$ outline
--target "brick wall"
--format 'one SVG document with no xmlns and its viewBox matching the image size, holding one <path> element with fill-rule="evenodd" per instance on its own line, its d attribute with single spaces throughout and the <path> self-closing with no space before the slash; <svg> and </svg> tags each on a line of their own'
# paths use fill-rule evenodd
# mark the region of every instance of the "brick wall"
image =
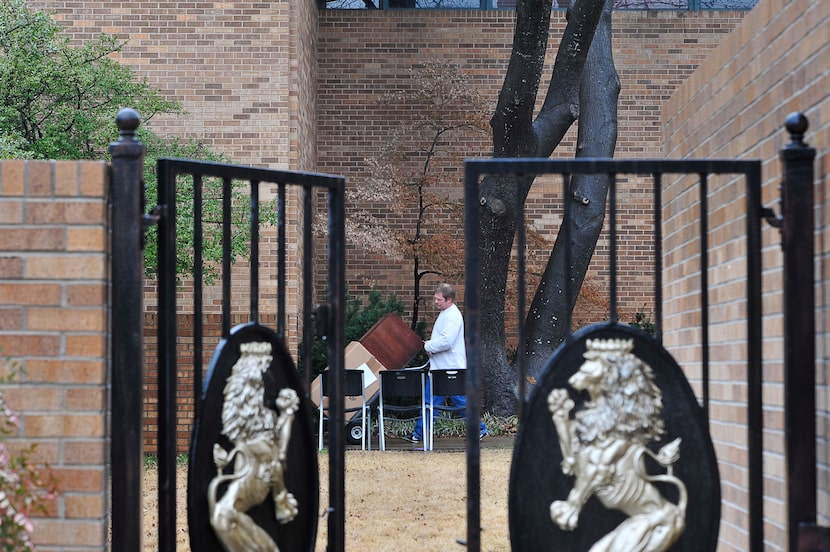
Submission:
<svg viewBox="0 0 830 552">
<path fill-rule="evenodd" d="M 169 98 L 181 101 L 186 114 L 158 116 L 141 124 L 161 135 L 194 138 L 215 151 L 227 154 L 233 162 L 272 168 L 311 171 L 316 169 L 316 76 L 317 8 L 314 0 L 272 2 L 265 4 L 248 0 L 230 2 L 162 3 L 144 0 L 89 2 L 73 0 L 34 0 L 30 6 L 52 12 L 74 41 L 84 41 L 106 31 L 126 42 L 121 54 L 114 56 Z M 268 271 L 276 265 L 275 238 L 263 236 L 262 249 L 261 308 L 276 310 L 275 271 Z M 292 248 L 287 268 L 291 289 L 301 290 L 299 252 L 302 238 L 289 230 Z M 290 339 L 295 344 L 298 306 L 293 295 L 288 300 Z M 207 287 L 205 304 L 208 312 L 218 312 L 219 287 Z M 244 281 L 249 273 L 243 261 L 234 266 L 234 281 Z M 288 210 L 294 217 L 298 210 L 298 195 L 288 192 Z M 152 280 L 148 285 L 146 305 L 150 311 L 156 306 Z M 239 310 L 249 303 L 244 289 L 234 297 Z M 192 305 L 192 294 L 185 290 L 178 299 L 183 308 Z M 273 188 L 260 191 L 263 202 L 272 198 L 276 192 Z"/>
<path fill-rule="evenodd" d="M 348 176 L 348 186 L 360 186 L 369 173 L 366 159 L 377 154 L 396 128 L 412 117 L 413 106 L 379 104 L 383 94 L 411 89 L 410 70 L 425 59 L 438 59 L 459 65 L 490 104 L 494 107 L 510 54 L 515 15 L 510 11 L 448 10 L 341 11 L 331 10 L 320 13 L 318 56 L 318 169 Z M 617 157 L 655 157 L 662 152 L 660 108 L 672 92 L 721 41 L 745 14 L 732 12 L 619 11 L 614 14 L 614 55 L 621 82 Z M 620 229 L 627 262 L 621 264 L 620 295 L 623 319 L 631 320 L 638 309 L 653 315 L 642 286 L 652 272 L 653 260 L 641 243 L 645 220 L 642 190 L 633 181 L 620 187 Z M 411 264 L 390 262 L 382 255 L 374 255 L 351 243 L 347 252 L 349 292 L 360 295 L 374 289 L 393 294 L 411 304 Z M 551 181 L 538 181 L 527 204 L 528 217 L 539 234 L 552 245 L 558 226 L 557 206 L 562 188 Z M 450 137 L 447 158 L 488 157 L 493 149 L 489 137 L 480 133 Z M 564 11 L 553 12 L 547 68 L 542 80 L 541 101 L 549 79 L 557 40 L 564 26 Z M 456 163 L 439 167 L 448 197 L 460 197 L 463 167 Z M 601 290 L 607 285 L 607 248 L 601 240 L 588 283 Z M 568 136 L 555 155 L 573 157 L 574 133 Z M 584 322 L 597 321 L 597 311 L 579 308 L 574 319 Z M 437 278 L 431 278 L 421 288 L 427 307 Z M 430 321 L 433 314 L 428 308 L 421 315 Z"/>
<path fill-rule="evenodd" d="M 298 67 L 308 68 L 307 60 L 299 66 L 293 36 L 309 27 L 310 13 L 290 23 L 293 2 L 287 0 L 264 3 L 246 0 L 223 3 L 213 2 L 178 3 L 143 0 L 110 0 L 91 2 L 72 0 L 38 0 L 30 3 L 33 7 L 51 10 L 76 41 L 94 38 L 101 32 L 113 34 L 127 43 L 117 60 L 131 67 L 168 97 L 182 101 L 186 114 L 154 118 L 150 126 L 159 133 L 196 138 L 215 150 L 226 152 L 235 162 L 263 165 L 273 168 L 290 168 L 290 144 L 299 124 L 296 117 L 304 111 L 295 112 L 305 100 L 296 91 L 300 84 L 296 76 Z M 292 108 L 292 95 L 297 101 Z"/>
<path fill-rule="evenodd" d="M 743 22 L 662 107 L 662 118 L 665 122 L 665 156 L 670 157 L 719 157 L 763 160 L 763 204 L 778 210 L 778 188 L 782 180 L 778 152 L 790 139 L 783 126 L 787 114 L 796 110 L 806 113 L 811 125 L 805 140 L 817 149 L 815 198 L 816 206 L 816 324 L 820 334 L 817 341 L 817 428 L 818 488 L 817 492 L 819 524 L 830 526 L 830 331 L 828 300 L 828 261 L 830 254 L 827 177 L 830 152 L 830 50 L 826 38 L 830 32 L 830 4 L 825 0 L 807 0 L 795 3 L 778 0 L 762 0 Z M 739 184 L 722 178 L 711 184 L 710 204 L 717 206 L 710 240 L 715 246 L 711 276 L 714 285 L 712 313 L 717 331 L 713 333 L 713 429 L 724 485 L 724 523 L 721 529 L 721 550 L 746 550 L 745 476 L 746 442 L 741 404 L 745 394 L 745 375 L 741 367 L 745 330 L 739 318 L 744 314 L 736 300 L 743 292 L 743 198 Z M 768 550 L 786 550 L 785 466 L 783 436 L 782 256 L 778 231 L 766 225 L 763 231 L 764 392 L 765 452 L 765 532 Z M 679 182 L 663 195 L 674 216 L 666 219 L 667 225 L 676 225 L 677 233 L 666 249 L 667 269 L 679 276 L 665 285 L 678 286 L 680 279 L 690 221 L 678 219 L 683 212 L 672 204 L 695 210 L 697 200 L 683 196 L 686 188 Z M 682 319 L 693 297 L 676 294 L 666 310 L 667 344 L 689 360 L 699 360 L 695 337 L 682 332 Z"/>
<path fill-rule="evenodd" d="M 37 444 L 34 461 L 49 463 L 63 491 L 56 504 L 50 506 L 48 516 L 36 519 L 35 540 L 39 550 L 105 550 L 107 519 L 107 364 L 106 360 L 107 300 L 106 166 L 103 162 L 45 161 L 4 161 L 0 161 L 0 354 L 9 360 L 0 370 L 8 371 L 10 361 L 25 371 L 12 384 L 1 386 L 7 403 L 21 414 L 22 430 L 8 440 L 15 445 Z"/>
<path fill-rule="evenodd" d="M 31 4 L 52 10 L 74 38 L 81 41 L 105 30 L 127 41 L 119 58 L 169 97 L 182 101 L 187 115 L 154 118 L 148 125 L 161 133 L 195 137 L 230 155 L 235 162 L 344 174 L 355 187 L 367 176 L 366 158 L 376 154 L 395 128 L 413 115 L 411 106 L 381 107 L 377 100 L 388 91 L 408 89 L 410 69 L 425 58 L 437 58 L 456 63 L 471 75 L 484 96 L 494 105 L 510 52 L 514 19 L 512 11 L 448 10 L 332 10 L 319 12 L 312 0 L 263 4 L 247 1 L 220 4 L 207 1 L 183 7 L 142 0 L 92 2 L 61 0 L 37 0 Z M 659 108 L 675 88 L 745 15 L 739 12 L 620 11 L 614 14 L 615 56 L 622 84 L 618 157 L 648 157 L 661 153 Z M 349 261 L 348 286 L 351 293 L 361 295 L 373 288 L 411 303 L 411 267 L 368 253 L 351 243 L 347 254 Z M 640 281 L 653 262 L 646 256 L 633 253 L 621 281 L 621 296 L 627 316 L 643 307 Z M 466 135 L 454 140 L 450 158 L 489 156 L 491 145 L 487 135 Z M 545 212 L 533 221 L 548 239 L 554 239 L 555 221 L 546 221 L 548 196 L 558 193 L 540 184 L 530 201 L 531 212 Z M 447 193 L 460 198 L 460 164 L 441 167 Z M 564 25 L 564 10 L 556 10 L 553 16 L 551 42 L 555 42 Z M 637 207 L 620 212 L 627 224 L 640 225 Z M 632 186 L 633 196 L 621 195 L 622 206 L 634 206 L 641 200 Z M 562 156 L 572 156 L 574 137 L 570 136 L 560 150 Z M 600 288 L 607 281 L 600 266 L 591 279 Z M 424 298 L 429 300 L 434 281 L 426 281 Z M 638 238 L 634 234 L 628 251 L 635 252 Z M 322 276 L 326 270 L 322 259 L 317 269 Z M 596 264 L 606 259 L 601 248 Z M 556 52 L 552 46 L 548 57 L 551 62 Z"/>
<path fill-rule="evenodd" d="M 317 11 L 314 2 L 258 4 L 247 1 L 228 4 L 198 3 L 184 10 L 143 0 L 92 2 L 42 1 L 32 3 L 52 10 L 76 40 L 88 38 L 103 30 L 128 41 L 119 59 L 170 97 L 181 100 L 188 114 L 156 118 L 147 124 L 161 133 L 196 137 L 242 163 L 344 174 L 355 187 L 367 176 L 366 158 L 376 154 L 395 128 L 412 116 L 412 106 L 379 106 L 378 101 L 386 92 L 408 89 L 410 69 L 424 58 L 438 58 L 459 64 L 493 106 L 510 53 L 514 19 L 513 12 L 468 10 Z M 659 107 L 674 89 L 743 17 L 743 12 L 628 12 L 615 13 L 615 56 L 622 83 L 618 157 L 648 157 L 660 152 Z M 359 296 L 375 288 L 411 302 L 411 267 L 349 245 L 348 288 Z M 647 255 L 636 254 L 636 235 L 631 242 L 631 258 L 620 280 L 623 307 L 628 318 L 643 307 L 640 281 L 653 264 Z M 449 158 L 488 156 L 491 146 L 486 135 L 467 135 L 454 139 Z M 458 163 L 440 168 L 448 194 L 460 197 L 461 169 Z M 630 188 L 635 196 L 621 195 L 622 218 L 636 226 L 640 217 L 636 188 Z M 540 184 L 530 201 L 530 213 L 549 213 L 547 197 L 557 193 Z M 549 241 L 555 237 L 556 222 L 541 214 L 532 221 Z M 606 257 L 601 247 L 592 281 L 601 288 L 606 282 L 601 266 Z M 564 10 L 553 13 L 552 43 L 564 27 Z M 570 135 L 560 150 L 563 156 L 572 156 L 574 138 Z M 426 281 L 423 296 L 428 302 L 434 281 Z M 321 259 L 317 273 L 326 274 Z M 556 51 L 551 47 L 548 58 L 551 62 Z"/>
<path fill-rule="evenodd" d="M 194 399 L 198 393 L 194 384 L 195 356 L 194 352 L 195 320 L 193 313 L 180 313 L 176 318 L 175 324 L 177 328 L 178 340 L 176 345 L 178 354 L 176 416 L 177 421 L 176 436 L 176 449 L 178 454 L 185 454 L 189 452 L 194 418 Z M 143 414 L 144 422 L 144 449 L 146 454 L 155 454 L 158 450 L 158 404 L 159 374 L 157 361 L 158 349 L 158 314 L 146 312 L 144 341 L 145 357 L 145 406 Z M 222 322 L 220 314 L 203 314 L 202 319 L 203 361 L 202 369 L 204 378 L 213 353 L 218 345 L 222 335 Z M 277 328 L 276 317 L 272 314 L 264 314 L 258 322 L 271 328 Z M 229 327 L 251 322 L 246 315 L 232 314 Z"/>
</svg>

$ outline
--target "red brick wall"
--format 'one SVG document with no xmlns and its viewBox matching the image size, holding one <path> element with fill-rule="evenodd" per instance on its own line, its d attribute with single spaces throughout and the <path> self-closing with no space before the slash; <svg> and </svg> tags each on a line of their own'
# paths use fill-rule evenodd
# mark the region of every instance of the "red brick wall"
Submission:
<svg viewBox="0 0 830 552">
<path fill-rule="evenodd" d="M 5 374 L 13 364 L 24 371 L 11 384 L 0 386 L 6 402 L 21 415 L 21 432 L 8 438 L 12 446 L 38 445 L 32 461 L 49 463 L 63 490 L 56 503 L 49 506 L 48 516 L 35 519 L 35 541 L 40 551 L 105 550 L 106 541 L 108 440 L 107 425 L 107 297 L 106 164 L 99 162 L 1 160 L 0 165 L 0 337 L 1 372 Z"/>
<path fill-rule="evenodd" d="M 778 188 L 781 183 L 779 151 L 790 139 L 783 127 L 787 114 L 796 110 L 806 113 L 811 125 L 805 140 L 818 151 L 815 167 L 816 305 L 803 308 L 815 309 L 818 332 L 816 373 L 818 486 L 817 501 L 820 525 L 830 526 L 830 385 L 827 263 L 830 258 L 827 177 L 830 148 L 830 47 L 825 39 L 830 33 L 830 4 L 825 0 L 807 0 L 795 3 L 778 0 L 763 0 L 700 68 L 662 105 L 662 118 L 665 123 L 664 154 L 669 157 L 714 157 L 762 160 L 764 205 L 778 210 Z M 746 551 L 746 438 L 743 406 L 746 390 L 743 308 L 738 298 L 744 294 L 745 250 L 741 237 L 744 231 L 744 198 L 741 184 L 720 178 L 711 184 L 710 203 L 715 206 L 711 237 L 714 252 L 710 274 L 713 324 L 713 432 L 723 480 L 724 504 L 721 550 Z M 764 224 L 763 236 L 764 431 L 765 453 L 765 533 L 767 550 L 786 550 L 786 502 L 783 413 L 782 256 L 779 231 Z M 693 219 L 681 215 L 697 208 L 695 199 L 684 197 L 685 186 L 678 184 L 667 189 L 664 198 L 676 216 L 665 219 L 677 232 L 666 250 L 667 270 L 678 276 L 666 282 L 668 288 L 681 285 L 682 263 L 688 260 L 683 248 L 692 231 Z M 666 308 L 666 344 L 689 364 L 700 359 L 697 337 L 683 332 L 683 316 L 693 310 L 694 295 L 674 293 Z"/>
<path fill-rule="evenodd" d="M 41 0 L 32 4 L 50 8 L 78 41 L 104 30 L 128 41 L 120 58 L 168 96 L 182 101 L 187 115 L 156 118 L 148 124 L 161 133 L 196 137 L 240 162 L 343 174 L 356 186 L 368 171 L 364 161 L 388 141 L 390 132 L 411 116 L 411 107 L 382 108 L 376 101 L 386 92 L 408 88 L 409 69 L 425 58 L 438 58 L 460 64 L 494 106 L 509 54 L 515 16 L 508 10 L 485 11 L 469 10 L 317 11 L 313 1 L 264 5 L 242 1 L 229 4 L 197 3 L 184 9 L 140 0 L 95 2 Z M 615 56 L 622 83 L 618 157 L 649 157 L 660 153 L 659 105 L 743 17 L 743 13 L 719 12 L 628 11 L 615 13 Z M 355 295 L 378 289 L 410 302 L 410 268 L 350 245 L 348 287 Z M 621 280 L 621 295 L 628 315 L 643 307 L 635 277 L 650 269 L 651 260 L 632 256 L 629 275 Z M 466 136 L 453 144 L 456 158 L 489 156 L 491 145 L 487 136 Z M 448 192 L 460 198 L 460 165 L 442 167 Z M 564 25 L 564 11 L 554 12 L 551 39 L 554 44 Z M 530 204 L 545 207 L 546 190 L 540 185 Z M 573 136 L 564 143 L 557 155 L 572 156 Z M 620 214 L 632 221 L 640 216 L 636 209 Z M 624 206 L 638 202 L 637 197 L 621 197 Z M 601 287 L 606 280 L 599 275 L 593 277 Z M 556 228 L 544 221 L 535 221 L 538 226 Z M 549 61 L 556 55 L 552 46 Z"/>
<path fill-rule="evenodd" d="M 194 398 L 200 396 L 202 390 L 197 390 L 194 385 L 195 356 L 194 337 L 194 314 L 184 313 L 176 317 L 175 323 L 178 330 L 177 349 L 178 353 L 176 405 L 177 411 L 176 446 L 178 454 L 185 454 L 189 451 L 194 414 Z M 148 312 L 145 316 L 145 381 L 144 440 L 146 453 L 153 454 L 157 452 L 158 442 L 158 384 L 159 376 L 157 359 L 158 351 L 158 314 Z M 208 367 L 222 334 L 222 322 L 220 314 L 206 314 L 202 316 L 203 348 L 202 381 L 206 383 Z M 251 321 L 246 316 L 237 314 L 231 316 L 231 327 Z M 271 328 L 276 328 L 275 316 L 266 314 L 261 317 L 260 322 Z"/>
</svg>

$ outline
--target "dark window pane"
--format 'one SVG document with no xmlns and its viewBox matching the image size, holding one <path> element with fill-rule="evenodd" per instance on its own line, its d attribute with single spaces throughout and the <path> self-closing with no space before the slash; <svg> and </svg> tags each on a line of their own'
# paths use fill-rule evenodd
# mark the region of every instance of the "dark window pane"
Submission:
<svg viewBox="0 0 830 552">
<path fill-rule="evenodd" d="M 325 0 L 325 9 L 379 9 L 379 0 Z"/>
</svg>

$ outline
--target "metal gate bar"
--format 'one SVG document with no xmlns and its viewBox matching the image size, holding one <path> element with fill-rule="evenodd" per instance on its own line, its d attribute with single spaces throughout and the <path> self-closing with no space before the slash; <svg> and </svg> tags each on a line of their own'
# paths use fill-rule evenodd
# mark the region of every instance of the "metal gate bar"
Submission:
<svg viewBox="0 0 830 552">
<path fill-rule="evenodd" d="M 467 544 L 469 550 L 480 551 L 480 447 L 477 439 L 472 439 L 480 412 L 481 360 L 480 356 L 479 237 L 480 216 L 479 181 L 483 175 L 534 175 L 559 174 L 563 180 L 563 221 L 570 217 L 568 186 L 572 174 L 604 174 L 609 176 L 610 286 L 610 319 L 616 320 L 617 291 L 616 254 L 617 174 L 651 174 L 654 182 L 655 278 L 656 337 L 662 342 L 663 313 L 662 308 L 662 176 L 666 174 L 692 174 L 700 177 L 701 233 L 701 321 L 708 324 L 707 230 L 707 177 L 711 174 L 743 175 L 746 185 L 747 275 L 746 297 L 748 318 L 747 333 L 747 352 L 749 491 L 749 529 L 750 551 L 763 549 L 763 464 L 761 372 L 761 246 L 760 239 L 761 217 L 761 161 L 719 160 L 697 160 L 525 159 L 506 159 L 466 160 L 465 165 L 465 217 L 466 257 L 465 302 L 467 337 L 468 365 L 467 476 L 468 507 Z M 524 258 L 524 210 L 517 204 L 519 246 L 519 259 Z M 708 408 L 709 356 L 705 352 L 702 361 L 706 408 Z M 526 375 L 525 363 L 519 361 L 520 390 Z M 562 223 L 561 230 L 566 245 L 570 243 L 568 224 Z M 519 310 L 519 335 L 523 337 L 523 310 Z M 565 293 L 570 298 L 570 279 L 566 278 Z M 708 328 L 703 328 L 703 338 L 708 345 Z M 519 301 L 524 295 L 524 288 L 518 288 Z M 567 267 L 570 253 L 568 245 L 565 252 Z M 570 330 L 570 318 L 565 326 Z"/>
<path fill-rule="evenodd" d="M 331 316 L 329 350 L 330 367 L 335 375 L 335 389 L 342 389 L 343 354 L 345 346 L 345 285 L 344 198 L 345 179 L 339 176 L 274 170 L 181 159 L 159 159 L 159 202 L 165 214 L 159 222 L 159 402 L 158 407 L 159 429 L 159 534 L 158 551 L 175 551 L 176 490 L 175 486 L 176 442 L 177 353 L 176 348 L 176 277 L 175 180 L 178 175 L 190 175 L 200 184 L 205 177 L 223 178 L 222 337 L 228 337 L 231 327 L 231 265 L 230 234 L 232 181 L 246 181 L 250 184 L 251 204 L 251 255 L 259 251 L 259 184 L 276 183 L 279 189 L 278 216 L 279 273 L 278 282 L 278 336 L 285 338 L 285 191 L 287 185 L 302 186 L 304 194 L 304 256 L 310 260 L 313 255 L 311 232 L 311 201 L 313 189 L 328 191 L 330 276 L 328 292 Z M 343 424 L 335 423 L 332 428 L 330 461 L 331 485 L 330 541 L 343 542 L 344 522 L 344 489 L 342 472 L 345 464 L 345 439 Z M 202 388 L 202 369 L 203 325 L 201 320 L 202 292 L 202 258 L 197 252 L 198 263 L 193 273 L 197 276 L 194 294 L 194 336 L 194 404 L 198 406 Z M 251 299 L 248 316 L 252 322 L 260 318 L 257 258 L 252 257 L 250 279 Z M 303 290 L 304 315 L 308 321 L 314 288 L 309 270 Z M 335 415 L 344 420 L 342 392 L 336 391 L 331 404 Z M 311 327 L 309 323 L 305 328 L 303 343 L 303 359 L 310 359 Z M 194 222 L 195 242 L 200 245 L 204 239 L 201 220 Z M 194 215 L 201 214 L 201 194 L 194 191 Z M 118 550 L 132 550 L 126 545 Z"/>
<path fill-rule="evenodd" d="M 617 256 L 616 252 L 617 236 L 617 175 L 613 173 L 608 175 L 609 183 L 609 192 L 608 205 L 609 217 L 609 235 L 610 245 L 609 249 L 610 261 L 610 272 L 609 293 L 610 297 L 609 312 L 609 320 L 612 322 L 617 322 L 617 315 L 618 301 L 617 290 L 618 286 L 617 275 Z M 574 304 L 573 300 L 573 293 L 571 290 L 568 295 L 569 298 L 568 305 Z M 572 325 L 569 320 L 566 330 L 570 336 Z M 570 187 L 570 181 L 563 179 L 563 187 Z M 563 219 L 562 226 L 570 228 L 570 224 L 564 224 L 569 219 Z M 563 202 L 570 204 L 567 195 L 563 195 Z M 570 288 L 571 279 L 567 277 L 566 282 Z M 569 250 L 571 241 L 565 242 Z M 570 262 L 565 266 L 570 267 Z"/>
</svg>

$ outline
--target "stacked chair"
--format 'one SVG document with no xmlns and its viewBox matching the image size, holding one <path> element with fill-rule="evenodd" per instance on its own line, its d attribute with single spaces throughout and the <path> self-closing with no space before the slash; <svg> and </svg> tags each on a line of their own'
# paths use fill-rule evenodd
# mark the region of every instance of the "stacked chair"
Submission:
<svg viewBox="0 0 830 552">
<path fill-rule="evenodd" d="M 428 384 L 430 389 L 429 412 L 429 417 L 425 418 L 424 435 L 426 440 L 428 437 L 427 446 L 429 450 L 433 450 L 434 430 L 433 418 L 435 414 L 442 412 L 447 412 L 464 416 L 465 407 L 459 407 L 451 405 L 435 404 L 434 397 L 438 396 L 442 397 L 447 396 L 466 395 L 465 370 L 434 370 L 429 373 Z M 430 430 L 427 431 L 427 423 Z"/>
<path fill-rule="evenodd" d="M 360 398 L 360 404 L 353 406 L 345 406 L 344 413 L 355 413 L 359 411 L 361 416 L 361 449 L 366 450 L 371 448 L 368 432 L 371 428 L 369 411 L 366 398 L 364 380 L 365 375 L 363 369 L 345 369 L 344 396 L 349 397 Z M 324 442 L 324 421 L 330 421 L 328 401 L 323 399 L 330 396 L 330 374 L 328 370 L 321 373 L 321 380 L 319 402 L 318 450 L 322 450 Z"/>
<path fill-rule="evenodd" d="M 388 413 L 395 413 L 397 419 L 401 419 L 401 414 L 406 419 L 413 419 L 421 416 L 425 421 L 428 408 L 425 402 L 425 369 L 427 365 L 415 368 L 398 370 L 384 370 L 379 373 L 380 379 L 378 401 L 378 414 L 380 450 L 385 450 L 385 422 Z M 425 450 L 427 444 L 425 440 Z"/>
</svg>

